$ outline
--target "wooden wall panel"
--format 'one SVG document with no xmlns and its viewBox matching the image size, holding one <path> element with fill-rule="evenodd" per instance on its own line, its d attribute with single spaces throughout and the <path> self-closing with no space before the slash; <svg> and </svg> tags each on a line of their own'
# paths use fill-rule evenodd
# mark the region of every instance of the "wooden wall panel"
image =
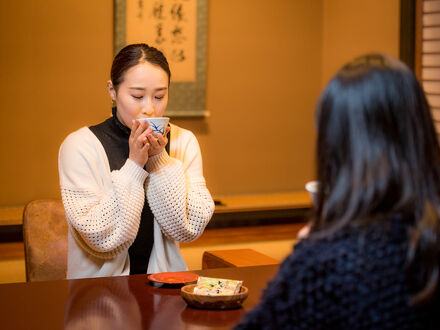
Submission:
<svg viewBox="0 0 440 330">
<path fill-rule="evenodd" d="M 416 61 L 415 65 L 416 69 L 416 73 L 421 81 L 431 107 L 436 128 L 438 133 L 440 133 L 440 1 L 436 0 L 417 0 L 416 7 Z"/>
</svg>

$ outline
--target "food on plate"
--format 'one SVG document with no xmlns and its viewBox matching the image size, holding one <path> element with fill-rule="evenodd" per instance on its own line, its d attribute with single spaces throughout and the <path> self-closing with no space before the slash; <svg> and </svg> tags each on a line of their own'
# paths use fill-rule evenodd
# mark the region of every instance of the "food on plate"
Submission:
<svg viewBox="0 0 440 330">
<path fill-rule="evenodd" d="M 227 279 L 212 278 L 206 277 L 201 277 L 201 275 L 198 279 L 197 284 L 193 292 L 194 294 L 203 295 L 231 295 L 239 293 L 242 285 L 243 281 Z"/>
</svg>

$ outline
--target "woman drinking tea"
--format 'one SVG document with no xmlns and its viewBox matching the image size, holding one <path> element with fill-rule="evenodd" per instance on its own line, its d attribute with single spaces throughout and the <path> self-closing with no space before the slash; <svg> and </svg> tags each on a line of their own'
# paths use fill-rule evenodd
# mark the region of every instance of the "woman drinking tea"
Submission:
<svg viewBox="0 0 440 330">
<path fill-rule="evenodd" d="M 122 49 L 114 59 L 111 70 L 111 79 L 106 83 L 113 105 L 113 116 L 98 125 L 82 128 L 70 134 L 61 145 L 59 153 L 59 170 L 61 191 L 68 224 L 68 278 L 95 277 L 186 270 L 186 265 L 179 251 L 179 241 L 193 241 L 200 236 L 213 214 L 214 204 L 203 178 L 201 153 L 196 137 L 190 131 L 171 124 L 164 134 L 154 135 L 147 121 L 137 120 L 150 117 L 162 117 L 167 106 L 169 84 L 171 75 L 167 60 L 160 51 L 145 44 L 132 44 Z"/>
</svg>

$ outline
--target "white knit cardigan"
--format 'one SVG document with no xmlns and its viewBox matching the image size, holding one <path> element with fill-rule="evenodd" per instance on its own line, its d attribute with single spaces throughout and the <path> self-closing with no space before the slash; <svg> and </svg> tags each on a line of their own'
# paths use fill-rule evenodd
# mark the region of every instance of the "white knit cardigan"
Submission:
<svg viewBox="0 0 440 330">
<path fill-rule="evenodd" d="M 212 216 L 214 209 L 214 204 L 203 177 L 201 152 L 194 133 L 171 124 L 170 155 L 165 150 L 160 154 L 149 158 L 146 167 L 147 171 L 128 159 L 120 170 L 111 171 L 106 153 L 98 138 L 86 126 L 72 133 L 62 143 L 59 153 L 59 169 L 61 192 L 69 228 L 68 235 L 68 278 L 77 278 L 128 275 L 130 267 L 128 249 L 136 237 L 138 231 L 145 193 L 154 217 L 154 242 L 148 265 L 148 273 L 186 270 L 187 267 L 179 251 L 179 241 L 192 241 L 199 237 Z"/>
</svg>

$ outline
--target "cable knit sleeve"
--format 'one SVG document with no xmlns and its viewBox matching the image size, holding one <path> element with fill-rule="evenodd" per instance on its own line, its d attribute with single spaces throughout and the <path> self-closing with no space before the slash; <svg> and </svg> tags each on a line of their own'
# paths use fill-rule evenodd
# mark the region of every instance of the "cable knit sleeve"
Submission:
<svg viewBox="0 0 440 330">
<path fill-rule="evenodd" d="M 148 173 L 132 161 L 127 160 L 120 170 L 110 172 L 104 150 L 98 141 L 88 129 L 82 129 L 68 136 L 61 146 L 59 153 L 59 172 L 62 197 L 68 223 L 73 235 L 81 246 L 89 253 L 99 258 L 109 259 L 120 253 L 129 247 L 136 237 L 144 201 L 144 182 Z"/>
<path fill-rule="evenodd" d="M 200 149 L 196 137 L 190 132 L 185 130 L 184 134 L 180 134 L 177 138 L 176 147 L 179 151 L 176 158 L 170 157 L 166 151 L 149 159 L 147 163 L 147 170 L 149 174 L 147 181 L 147 198 L 151 209 L 164 235 L 170 239 L 183 242 L 193 241 L 200 236 L 211 218 L 214 211 L 214 203 L 205 183 L 202 170 L 202 161 Z"/>
</svg>

